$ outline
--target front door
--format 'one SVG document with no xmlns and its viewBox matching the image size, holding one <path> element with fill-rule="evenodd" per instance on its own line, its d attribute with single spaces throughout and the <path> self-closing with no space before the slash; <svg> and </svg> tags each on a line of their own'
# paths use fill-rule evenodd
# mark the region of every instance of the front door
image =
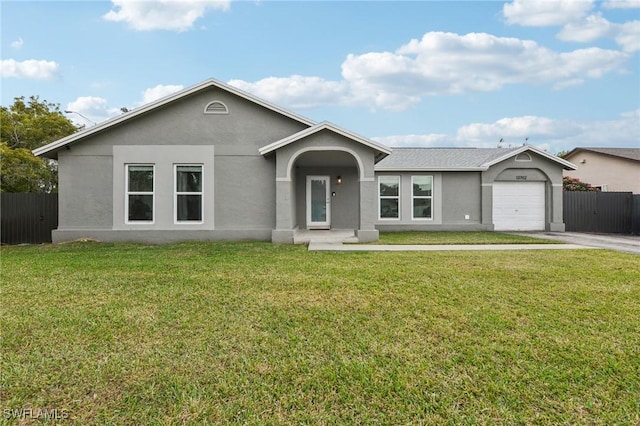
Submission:
<svg viewBox="0 0 640 426">
<path fill-rule="evenodd" d="M 307 229 L 330 229 L 330 176 L 307 176 L 306 185 L 306 199 L 307 221 Z"/>
</svg>

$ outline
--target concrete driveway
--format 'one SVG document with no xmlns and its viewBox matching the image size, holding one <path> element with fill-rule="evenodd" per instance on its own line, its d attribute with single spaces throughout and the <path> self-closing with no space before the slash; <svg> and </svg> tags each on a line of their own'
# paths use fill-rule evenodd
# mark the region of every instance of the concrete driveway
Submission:
<svg viewBox="0 0 640 426">
<path fill-rule="evenodd" d="M 640 254 L 640 236 L 636 236 L 623 234 L 597 234 L 570 232 L 542 232 L 538 233 L 520 233 L 518 234 L 533 237 L 546 239 L 559 240 L 571 244 L 609 249 L 634 254 Z"/>
</svg>

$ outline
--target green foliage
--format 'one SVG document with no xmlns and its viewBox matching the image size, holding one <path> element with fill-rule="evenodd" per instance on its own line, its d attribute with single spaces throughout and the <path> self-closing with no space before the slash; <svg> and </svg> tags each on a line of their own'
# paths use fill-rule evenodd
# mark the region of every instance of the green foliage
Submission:
<svg viewBox="0 0 640 426">
<path fill-rule="evenodd" d="M 563 191 L 599 191 L 599 189 L 594 187 L 588 183 L 582 182 L 577 178 L 573 178 L 566 176 L 563 179 Z"/>
<path fill-rule="evenodd" d="M 38 96 L 31 96 L 27 102 L 24 97 L 14 97 L 14 104 L 9 107 L 0 106 L 0 140 L 6 143 L 9 148 L 13 149 L 18 148 L 35 149 L 76 132 L 78 128 L 68 119 L 62 113 L 58 104 L 51 103 L 45 100 L 40 101 Z"/>
<path fill-rule="evenodd" d="M 56 192 L 57 188 L 57 166 L 53 160 L 46 160 L 35 157 L 29 149 L 20 148 L 10 149 L 5 142 L 0 142 L 0 162 L 2 165 L 2 172 L 0 175 L 0 188 L 1 192 L 19 193 L 20 192 L 45 192 L 47 193 Z"/>
<path fill-rule="evenodd" d="M 2 168 L 0 192 L 54 192 L 57 187 L 57 165 L 51 160 L 41 159 L 34 156 L 30 151 L 76 132 L 78 128 L 61 113 L 59 105 L 45 101 L 40 101 L 38 96 L 32 96 L 27 100 L 23 97 L 15 97 L 13 105 L 8 107 L 0 106 L 0 130 L 1 162 Z"/>
</svg>

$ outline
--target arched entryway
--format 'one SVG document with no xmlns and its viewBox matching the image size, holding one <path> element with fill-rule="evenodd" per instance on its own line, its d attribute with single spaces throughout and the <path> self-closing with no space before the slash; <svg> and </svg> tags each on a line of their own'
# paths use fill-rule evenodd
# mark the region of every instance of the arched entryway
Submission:
<svg viewBox="0 0 640 426">
<path fill-rule="evenodd" d="M 301 229 L 358 229 L 360 222 L 360 194 L 358 162 L 352 153 L 341 150 L 309 150 L 300 154 L 293 162 L 291 175 L 295 193 L 295 204 L 294 227 Z"/>
<path fill-rule="evenodd" d="M 294 231 L 302 229 L 354 229 L 359 241 L 374 241 L 378 239 L 378 232 L 375 227 L 376 212 L 371 206 L 375 205 L 375 190 L 374 163 L 391 152 L 388 148 L 375 142 L 348 132 L 329 123 L 324 122 L 260 149 L 262 155 L 276 154 L 276 227 L 272 232 L 272 242 L 293 242 Z"/>
</svg>

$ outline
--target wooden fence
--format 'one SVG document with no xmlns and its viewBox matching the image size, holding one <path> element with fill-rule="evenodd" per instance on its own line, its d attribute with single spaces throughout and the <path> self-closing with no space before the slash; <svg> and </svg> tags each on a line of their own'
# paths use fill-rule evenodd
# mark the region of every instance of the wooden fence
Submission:
<svg viewBox="0 0 640 426">
<path fill-rule="evenodd" d="M 0 241 L 5 244 L 40 243 L 51 242 L 51 231 L 58 227 L 58 194 L 28 193 L 0 193 L 0 200 Z"/>
</svg>

